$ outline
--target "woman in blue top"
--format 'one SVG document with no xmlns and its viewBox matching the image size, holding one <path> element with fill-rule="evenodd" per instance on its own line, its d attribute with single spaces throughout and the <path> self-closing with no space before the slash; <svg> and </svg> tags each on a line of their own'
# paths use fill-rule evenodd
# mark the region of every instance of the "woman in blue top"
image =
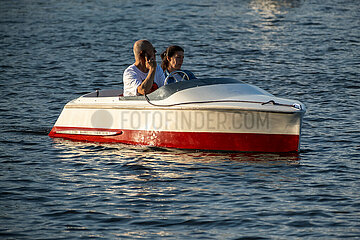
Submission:
<svg viewBox="0 0 360 240">
<path fill-rule="evenodd" d="M 180 70 L 186 73 L 188 75 L 189 79 L 194 79 L 196 78 L 192 72 L 184 70 L 181 70 L 181 67 L 183 63 L 184 55 L 184 49 L 179 46 L 173 45 L 174 46 L 169 46 L 161 55 L 162 60 L 161 67 L 163 70 L 166 78 L 171 72 Z M 168 79 L 167 83 L 173 83 L 177 81 L 188 80 L 188 78 L 182 73 L 175 73 Z"/>
</svg>

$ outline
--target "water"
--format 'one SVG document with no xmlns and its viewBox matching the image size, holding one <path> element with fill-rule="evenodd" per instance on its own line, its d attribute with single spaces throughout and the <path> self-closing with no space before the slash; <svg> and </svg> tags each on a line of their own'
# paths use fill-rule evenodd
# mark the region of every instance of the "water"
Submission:
<svg viewBox="0 0 360 240">
<path fill-rule="evenodd" d="M 0 214 L 0 235 L 2 239 L 261 239 L 360 239 L 360 133 L 359 129 L 360 93 L 360 8 L 357 0 L 311 0 L 185 1 L 88 1 L 18 1 L 2 0 L 0 4 Z M 50 139 L 47 135 L 65 103 L 74 98 L 98 88 L 105 89 L 121 87 L 123 70 L 133 62 L 132 47 L 134 41 L 145 37 L 152 41 L 159 53 L 172 43 L 185 47 L 184 69 L 192 70 L 197 76 L 233 77 L 258 86 L 280 97 L 298 99 L 306 104 L 308 111 L 305 116 L 300 154 L 271 154 L 217 153 L 121 145 L 80 143 Z"/>
</svg>

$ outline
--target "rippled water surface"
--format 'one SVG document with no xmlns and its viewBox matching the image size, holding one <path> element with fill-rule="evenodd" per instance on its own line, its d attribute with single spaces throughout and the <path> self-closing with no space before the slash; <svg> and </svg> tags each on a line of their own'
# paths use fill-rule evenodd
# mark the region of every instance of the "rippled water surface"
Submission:
<svg viewBox="0 0 360 240">
<path fill-rule="evenodd" d="M 23 1 L 1 0 L 0 6 L 0 238 L 5 239 L 263 239 L 360 239 L 360 116 L 360 9 L 358 0 L 320 0 L 168 1 L 54 1 Z M 233 77 L 258 86 L 280 97 L 297 99 L 305 103 L 308 109 L 304 119 L 301 153 L 297 154 L 267 154 L 217 153 L 110 144 L 92 144 L 50 139 L 47 135 L 66 102 L 82 94 L 98 89 L 120 88 L 124 69 L 133 62 L 132 47 L 135 40 L 144 38 L 151 40 L 159 53 L 172 43 L 184 46 L 186 56 L 183 68 L 191 70 L 199 77 Z"/>
</svg>

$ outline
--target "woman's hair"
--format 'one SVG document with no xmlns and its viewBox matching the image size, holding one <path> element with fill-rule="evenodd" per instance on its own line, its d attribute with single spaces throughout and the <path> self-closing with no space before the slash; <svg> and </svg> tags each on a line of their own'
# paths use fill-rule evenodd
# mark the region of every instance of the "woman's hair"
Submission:
<svg viewBox="0 0 360 240">
<path fill-rule="evenodd" d="M 161 55 L 162 60 L 161 67 L 164 71 L 168 68 L 169 64 L 168 57 L 170 58 L 175 55 L 175 53 L 179 51 L 184 52 L 184 49 L 179 46 L 173 45 L 171 46 L 169 46 Z"/>
</svg>

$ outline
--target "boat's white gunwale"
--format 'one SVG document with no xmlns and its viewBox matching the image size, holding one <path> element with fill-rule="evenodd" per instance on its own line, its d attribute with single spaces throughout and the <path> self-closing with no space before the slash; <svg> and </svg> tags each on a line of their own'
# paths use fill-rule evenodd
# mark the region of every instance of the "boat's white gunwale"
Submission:
<svg viewBox="0 0 360 240">
<path fill-rule="evenodd" d="M 208 111 L 232 112 L 245 111 L 263 112 L 276 113 L 292 114 L 305 112 L 305 110 L 297 109 L 293 107 L 287 106 L 275 106 L 290 109 L 288 110 L 282 110 L 280 109 L 276 110 L 264 109 L 262 108 L 258 109 L 246 107 L 228 107 L 224 108 L 223 106 L 214 107 L 201 107 L 197 106 L 191 107 L 178 107 L 180 106 L 172 107 L 168 107 L 140 106 L 136 107 L 132 106 L 128 106 L 100 105 L 92 105 L 84 104 L 78 105 L 73 104 L 69 105 L 65 105 L 64 109 L 103 109 L 126 110 L 144 110 L 148 111 L 161 110 L 165 111 L 169 110 L 184 111 L 188 110 L 191 111 L 195 110 Z"/>
</svg>

